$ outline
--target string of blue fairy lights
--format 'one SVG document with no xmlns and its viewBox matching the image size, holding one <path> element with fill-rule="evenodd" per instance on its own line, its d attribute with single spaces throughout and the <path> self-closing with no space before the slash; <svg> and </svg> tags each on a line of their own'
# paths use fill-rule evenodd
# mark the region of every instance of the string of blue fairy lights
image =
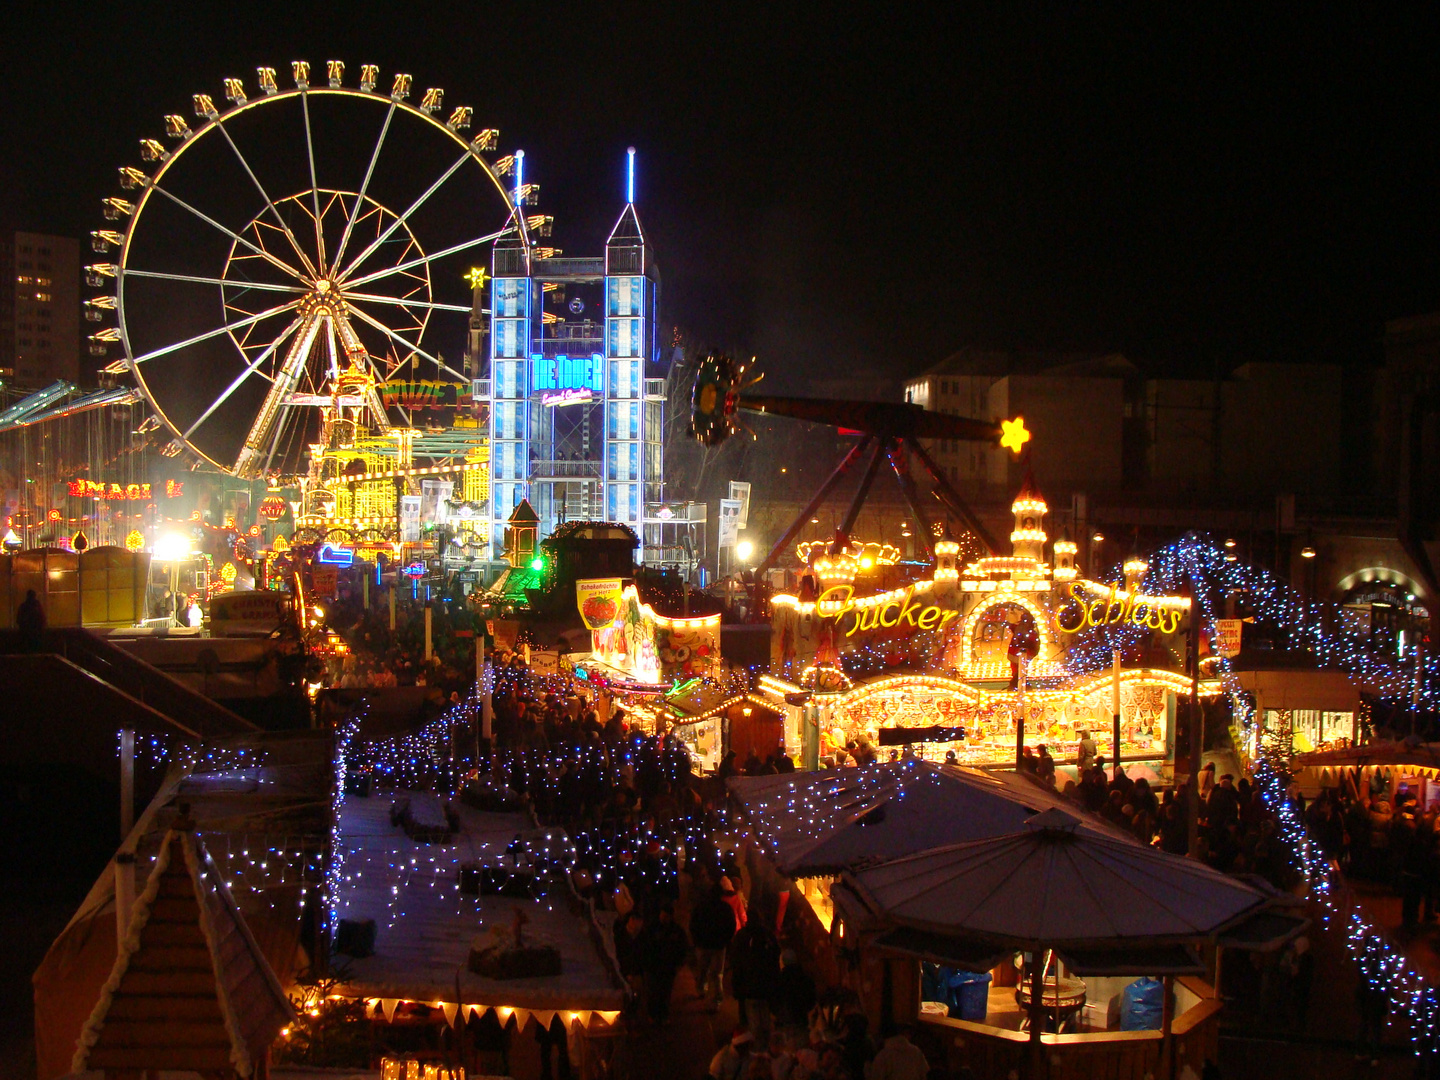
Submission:
<svg viewBox="0 0 1440 1080">
<path fill-rule="evenodd" d="M 1217 613 L 1226 596 L 1241 591 L 1259 623 L 1288 633 L 1291 646 L 1311 652 L 1318 666 L 1338 668 L 1376 688 L 1383 697 L 1408 698 L 1413 704 L 1433 707 L 1440 698 L 1436 661 L 1431 657 L 1420 657 L 1411 672 L 1372 651 L 1357 636 L 1345 633 L 1339 606 L 1307 599 L 1265 569 L 1230 560 L 1225 552 L 1206 537 L 1190 535 L 1154 553 L 1145 581 L 1148 591 L 1174 593 L 1189 585 L 1193 590 L 1203 630 L 1213 637 Z M 1434 1047 L 1440 1022 L 1440 994 L 1359 906 L 1346 887 L 1338 869 L 1309 838 L 1289 791 L 1289 776 L 1275 749 L 1257 745 L 1256 777 L 1264 797 L 1277 819 L 1279 836 L 1308 884 L 1310 897 L 1320 906 L 1322 926 L 1341 930 L 1347 952 L 1372 990 L 1384 995 L 1389 1004 L 1388 1019 L 1403 1018 L 1417 1052 Z M 1217 670 L 1229 693 L 1247 740 L 1254 721 L 1230 661 L 1219 656 Z"/>
</svg>

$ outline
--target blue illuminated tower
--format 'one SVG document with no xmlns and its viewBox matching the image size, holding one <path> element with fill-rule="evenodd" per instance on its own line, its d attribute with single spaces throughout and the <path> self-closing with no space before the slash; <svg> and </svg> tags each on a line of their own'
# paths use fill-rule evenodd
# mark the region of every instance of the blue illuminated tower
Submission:
<svg viewBox="0 0 1440 1080">
<path fill-rule="evenodd" d="M 490 379 L 477 381 L 477 396 L 490 404 L 491 523 L 496 555 L 505 519 L 527 497 L 539 516 L 542 537 L 569 519 L 625 522 L 640 536 L 659 532 L 660 519 L 652 516 L 664 499 L 662 451 L 664 388 L 656 326 L 659 274 L 634 206 L 634 148 L 627 153 L 626 203 L 600 257 L 568 258 L 553 249 L 531 247 L 521 235 L 495 245 L 491 286 Z M 523 191 L 523 156 L 516 153 L 517 191 Z"/>
</svg>

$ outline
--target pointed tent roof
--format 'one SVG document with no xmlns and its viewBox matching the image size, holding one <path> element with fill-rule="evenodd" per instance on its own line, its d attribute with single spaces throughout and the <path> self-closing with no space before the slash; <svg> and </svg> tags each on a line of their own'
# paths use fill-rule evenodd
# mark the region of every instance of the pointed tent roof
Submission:
<svg viewBox="0 0 1440 1080">
<path fill-rule="evenodd" d="M 877 763 L 863 768 L 733 778 L 727 783 L 760 842 L 782 873 L 794 878 L 828 873 L 949 845 L 1014 834 L 1039 811 L 1073 805 L 1056 792 L 1045 789 L 1012 772 L 989 772 L 913 760 Z M 1085 831 L 1114 838 L 1115 842 L 1138 846 L 1127 835 L 1097 817 L 1085 815 L 1081 826 Z"/>
<path fill-rule="evenodd" d="M 187 1070 L 253 1076 L 282 1027 L 293 1019 L 292 1007 L 198 837 L 188 830 L 170 830 L 166 835 L 146 887 L 137 900 L 111 973 L 77 1043 L 71 1070 Z"/>
<path fill-rule="evenodd" d="M 607 240 L 607 246 L 643 246 L 646 240 L 633 203 L 627 203 L 620 215 Z"/>
<path fill-rule="evenodd" d="M 892 923 L 925 932 L 1018 947 L 1125 948 L 1139 943 L 1173 944 L 1206 939 L 1269 903 L 1265 893 L 1197 862 L 1085 830 L 1077 817 L 1055 807 L 1030 819 L 1024 829 L 1009 835 L 941 848 L 898 859 L 847 875 L 846 881 L 876 914 Z"/>
<path fill-rule="evenodd" d="M 522 499 L 507 520 L 508 525 L 514 526 L 539 525 L 540 518 L 527 499 Z"/>
</svg>

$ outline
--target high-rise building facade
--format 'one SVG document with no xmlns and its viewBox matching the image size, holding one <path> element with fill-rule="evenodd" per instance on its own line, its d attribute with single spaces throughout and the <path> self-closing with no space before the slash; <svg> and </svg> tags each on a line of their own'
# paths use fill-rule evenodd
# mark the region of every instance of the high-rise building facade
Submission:
<svg viewBox="0 0 1440 1080">
<path fill-rule="evenodd" d="M 18 231 L 0 239 L 0 277 L 3 281 L 3 294 L 0 298 L 0 368 L 9 373 L 3 377 L 22 388 L 39 388 L 60 380 L 78 383 L 80 372 L 79 242 L 71 238 Z"/>
<path fill-rule="evenodd" d="M 663 520 L 655 516 L 664 500 L 662 449 L 665 390 L 657 328 L 659 273 L 631 198 L 608 237 L 603 256 L 576 259 L 528 246 L 518 238 L 495 245 L 490 284 L 489 378 L 476 380 L 475 397 L 489 405 L 492 545 L 497 557 L 502 548 L 505 522 L 519 502 L 528 499 L 540 519 L 541 537 L 566 520 L 606 520 L 628 524 L 649 548 L 658 547 Z"/>
</svg>

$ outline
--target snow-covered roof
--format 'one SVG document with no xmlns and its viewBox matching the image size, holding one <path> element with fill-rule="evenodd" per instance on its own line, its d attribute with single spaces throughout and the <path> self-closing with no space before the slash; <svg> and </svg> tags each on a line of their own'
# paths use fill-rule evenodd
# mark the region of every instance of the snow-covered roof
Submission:
<svg viewBox="0 0 1440 1080">
<path fill-rule="evenodd" d="M 291 1005 L 199 838 L 186 828 L 168 831 L 146 886 L 132 908 L 127 935 L 120 944 L 111 973 L 79 1037 L 72 1065 L 73 1072 L 163 1070 L 232 1071 L 242 1077 L 251 1076 L 282 1028 L 294 1018 Z"/>
</svg>

